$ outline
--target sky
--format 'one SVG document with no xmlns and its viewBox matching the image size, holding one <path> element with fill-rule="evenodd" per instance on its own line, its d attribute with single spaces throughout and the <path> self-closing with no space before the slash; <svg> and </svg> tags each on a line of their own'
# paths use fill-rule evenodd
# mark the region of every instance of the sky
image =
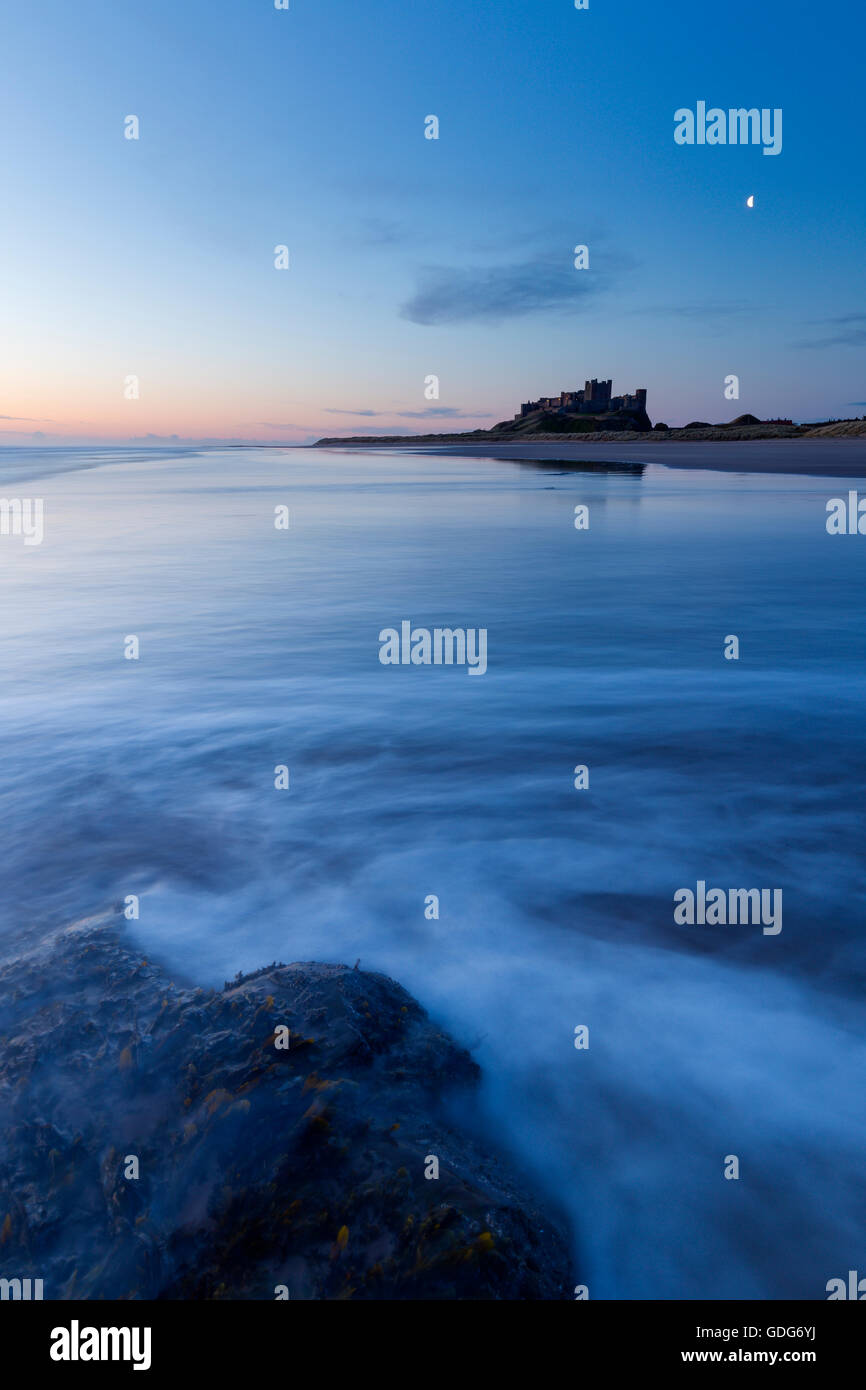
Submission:
<svg viewBox="0 0 866 1390">
<path fill-rule="evenodd" d="M 620 0 L 480 0 L 292 0 L 279 11 L 272 0 L 42 1 L 3 9 L 0 32 L 0 443 L 129 442 L 135 440 L 307 442 L 320 436 L 482 428 L 515 414 L 522 401 L 612 377 L 615 394 L 646 387 L 652 421 L 730 420 L 740 413 L 807 420 L 866 415 L 866 349 L 864 123 L 861 90 L 866 18 L 853 4 L 734 0 L 721 4 Z M 782 152 L 765 156 L 760 145 L 677 145 L 674 112 L 697 105 L 782 109 Z M 589 247 L 589 269 L 574 269 L 574 246 Z M 739 399 L 724 398 L 727 376 L 739 377 Z M 439 118 L 439 139 L 424 138 L 429 115 Z M 276 247 L 287 246 L 289 269 L 276 269 Z M 137 116 L 139 139 L 126 139 L 127 117 Z"/>
</svg>

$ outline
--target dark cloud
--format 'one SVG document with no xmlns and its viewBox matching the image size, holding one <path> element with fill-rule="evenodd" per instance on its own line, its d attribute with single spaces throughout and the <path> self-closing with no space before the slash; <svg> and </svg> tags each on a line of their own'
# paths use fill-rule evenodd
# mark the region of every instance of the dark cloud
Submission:
<svg viewBox="0 0 866 1390">
<path fill-rule="evenodd" d="M 418 418 L 418 419 L 435 417 L 444 418 L 493 418 L 490 413 L 474 411 L 464 411 L 457 408 L 445 407 L 432 407 L 427 409 L 416 411 L 398 411 L 392 412 L 401 418 Z"/>
<path fill-rule="evenodd" d="M 842 346 L 866 346 L 866 314 L 855 313 L 817 321 L 826 328 L 836 330 L 824 336 L 799 341 L 793 345 L 799 348 L 819 349 Z"/>
<path fill-rule="evenodd" d="M 376 436 L 381 436 L 394 435 L 399 437 L 405 435 L 406 431 L 405 427 L 397 425 L 381 425 L 376 428 Z M 342 439 L 356 437 L 350 429 L 346 428 L 341 434 L 331 437 Z"/>
<path fill-rule="evenodd" d="M 573 310 L 596 298 L 610 288 L 610 272 L 614 267 L 608 255 L 604 272 L 592 270 L 593 254 L 590 246 L 590 269 L 577 271 L 569 247 L 553 255 L 548 254 L 518 263 L 467 268 L 427 267 L 420 272 L 418 286 L 413 296 L 400 309 L 401 317 L 424 326 L 471 321 L 495 323 L 506 319 Z"/>
<path fill-rule="evenodd" d="M 328 413 L 364 417 L 381 417 L 381 416 L 418 419 L 433 418 L 494 418 L 488 413 L 473 411 L 467 412 L 454 407 L 438 406 L 417 410 L 378 410 L 366 409 L 354 411 L 338 408 L 325 408 L 324 413 Z"/>
</svg>

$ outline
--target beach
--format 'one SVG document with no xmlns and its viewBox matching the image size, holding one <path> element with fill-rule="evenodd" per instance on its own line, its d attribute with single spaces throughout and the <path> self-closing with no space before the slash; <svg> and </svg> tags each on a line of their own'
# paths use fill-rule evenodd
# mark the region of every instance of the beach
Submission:
<svg viewBox="0 0 866 1390">
<path fill-rule="evenodd" d="M 44 538 L 39 546 L 9 534 L 0 550 L 7 597 L 6 672 L 0 714 L 6 731 L 0 806 L 5 814 L 6 891 L 0 905 L 0 954 L 15 956 L 22 922 L 36 945 L 84 919 L 113 912 L 123 959 L 146 961 L 148 1007 L 162 1008 L 163 981 L 214 992 L 215 1010 L 226 982 L 276 959 L 385 975 L 407 991 L 481 1071 L 461 1132 L 527 1175 L 540 1202 L 566 1214 L 573 1285 L 587 1284 L 592 1299 L 823 1298 L 827 1280 L 854 1267 L 864 1215 L 866 1050 L 862 1044 L 863 541 L 828 533 L 826 502 L 850 487 L 836 477 L 662 467 L 651 445 L 595 467 L 397 449 L 23 452 L 2 457 L 6 477 L 44 501 Z M 379 1136 L 365 1175 L 386 1186 L 389 1154 L 416 1179 L 441 1134 L 431 1113 L 383 1098 Z M 702 884 L 782 894 L 779 934 L 758 924 L 675 919 L 675 894 Z M 484 673 L 479 665 L 382 664 L 385 631 L 486 632 Z M 48 1030 L 38 1078 L 45 1091 L 65 1102 L 70 1054 L 65 1034 Z M 122 1154 L 138 1152 L 109 1119 L 81 1107 L 81 1127 Z M 178 1070 L 149 1066 L 157 1090 L 164 1077 L 173 1135 Z M 346 1073 L 343 1059 L 315 1054 L 309 1068 L 329 1083 Z M 342 1223 L 355 1226 L 334 1206 L 322 1269 Z M 185 995 L 175 1021 L 181 1043 L 195 1002 Z M 724 1181 L 725 1155 L 741 1159 L 741 1181 Z M 73 1153 L 75 1122 L 48 1146 Z M 242 1294 L 240 1270 L 208 1276 Z M 56 988 L 63 997 L 72 968 L 58 955 Z M 108 1021 L 119 1049 L 138 1045 Z M 289 529 L 276 529 L 275 509 L 288 507 Z M 725 658 L 731 633 L 739 638 L 739 659 Z M 138 637 L 138 659 L 126 659 L 127 638 Z"/>
<path fill-rule="evenodd" d="M 866 478 L 866 437 L 713 441 L 664 440 L 649 434 L 640 440 L 592 442 L 591 435 L 578 440 L 499 443 L 494 441 L 466 443 L 452 442 L 437 444 L 427 441 L 414 445 L 405 441 L 391 447 L 382 441 L 369 445 L 328 443 L 317 447 L 376 448 L 398 447 L 404 451 L 567 464 L 662 464 L 670 468 L 742 473 L 801 474 L 814 476 Z"/>
</svg>

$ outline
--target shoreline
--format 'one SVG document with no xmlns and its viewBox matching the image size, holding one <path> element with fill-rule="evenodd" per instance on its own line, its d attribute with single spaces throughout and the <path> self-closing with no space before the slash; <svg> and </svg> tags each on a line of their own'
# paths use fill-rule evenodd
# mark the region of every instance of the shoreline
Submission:
<svg viewBox="0 0 866 1390">
<path fill-rule="evenodd" d="M 656 439 L 651 442 L 627 440 L 620 444 L 609 440 L 590 443 L 586 437 L 574 440 L 510 443 L 491 440 L 460 443 L 450 440 L 437 444 L 428 440 L 331 440 L 312 446 L 323 450 L 376 451 L 391 449 L 406 452 L 563 464 L 570 466 L 630 466 L 657 463 L 672 468 L 743 473 L 802 474 L 832 478 L 866 478 L 866 437 L 834 437 L 789 439 L 675 441 Z"/>
</svg>

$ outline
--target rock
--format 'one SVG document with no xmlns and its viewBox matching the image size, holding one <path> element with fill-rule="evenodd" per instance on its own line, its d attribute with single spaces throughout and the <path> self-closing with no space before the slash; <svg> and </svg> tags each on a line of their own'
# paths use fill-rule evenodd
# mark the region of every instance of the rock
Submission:
<svg viewBox="0 0 866 1390">
<path fill-rule="evenodd" d="M 412 997 L 386 976 L 338 965 L 276 963 L 212 992 L 178 987 L 128 947 L 115 917 L 60 930 L 0 965 L 0 1275 L 43 1278 L 45 1299 L 273 1299 L 279 1285 L 294 1299 L 557 1299 L 567 1297 L 570 1258 L 560 1229 L 499 1160 L 453 1128 L 445 1104 L 458 1091 L 471 1094 L 479 1072 L 469 1054 L 438 1029 Z M 428 1155 L 439 1159 L 439 1179 L 424 1178 Z"/>
</svg>

